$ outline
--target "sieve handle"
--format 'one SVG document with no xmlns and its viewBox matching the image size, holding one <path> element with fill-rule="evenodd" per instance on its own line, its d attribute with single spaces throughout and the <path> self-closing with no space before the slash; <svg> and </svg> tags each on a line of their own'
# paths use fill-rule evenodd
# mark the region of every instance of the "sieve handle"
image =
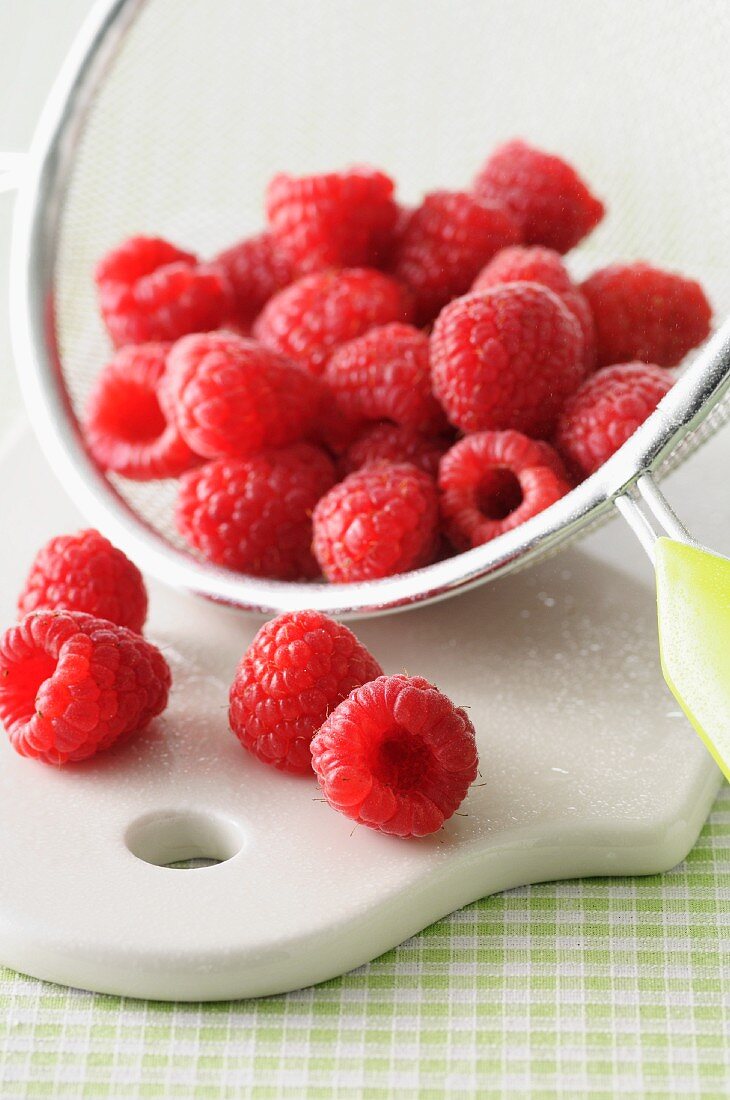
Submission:
<svg viewBox="0 0 730 1100">
<path fill-rule="evenodd" d="M 726 777 L 730 780 L 730 559 L 710 552 L 696 543 L 659 491 L 649 473 L 640 476 L 630 490 L 614 499 L 617 509 L 629 524 L 654 564 L 656 576 L 659 645 L 662 671 L 669 688 Z"/>
</svg>

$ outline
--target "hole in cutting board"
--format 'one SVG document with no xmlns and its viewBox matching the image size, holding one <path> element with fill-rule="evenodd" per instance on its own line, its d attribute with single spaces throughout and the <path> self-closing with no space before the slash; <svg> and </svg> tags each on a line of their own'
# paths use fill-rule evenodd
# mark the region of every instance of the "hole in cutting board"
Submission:
<svg viewBox="0 0 730 1100">
<path fill-rule="evenodd" d="M 144 815 L 129 826 L 125 836 L 125 842 L 130 852 L 140 860 L 159 867 L 178 869 L 195 869 L 217 865 L 233 858 L 243 847 L 244 839 L 241 829 L 234 821 L 211 814 L 186 811 L 161 811 Z"/>
</svg>

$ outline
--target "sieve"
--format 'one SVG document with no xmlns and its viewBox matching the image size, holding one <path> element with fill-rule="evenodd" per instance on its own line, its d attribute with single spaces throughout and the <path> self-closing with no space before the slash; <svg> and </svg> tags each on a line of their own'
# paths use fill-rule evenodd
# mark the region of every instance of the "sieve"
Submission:
<svg viewBox="0 0 730 1100">
<path fill-rule="evenodd" d="M 719 90 L 727 77 L 723 29 L 730 32 L 730 10 L 723 0 L 623 2 L 461 0 L 315 0 L 99 0 L 79 35 L 44 109 L 18 189 L 11 260 L 12 318 L 15 357 L 31 419 L 54 472 L 85 514 L 150 575 L 170 585 L 246 610 L 267 614 L 310 607 L 344 618 L 373 615 L 439 599 L 531 564 L 618 511 L 627 520 L 652 558 L 664 536 L 690 546 L 693 542 L 656 484 L 730 416 L 730 324 L 724 324 L 690 363 L 652 416 L 602 468 L 549 509 L 486 545 L 414 572 L 373 582 L 342 585 L 284 583 L 247 577 L 195 560 L 185 549 L 171 525 L 174 485 L 128 483 L 98 470 L 85 451 L 77 417 L 96 373 L 110 353 L 96 312 L 91 272 L 100 254 L 130 233 L 156 233 L 208 256 L 261 227 L 264 184 L 275 171 L 314 172 L 366 161 L 393 173 L 406 203 L 437 187 L 464 188 L 496 142 L 517 135 L 568 157 L 610 206 L 606 221 L 567 260 L 576 279 L 611 259 L 644 258 L 701 279 L 720 318 L 730 313 L 730 272 L 725 255 L 730 232 L 730 135 Z"/>
</svg>

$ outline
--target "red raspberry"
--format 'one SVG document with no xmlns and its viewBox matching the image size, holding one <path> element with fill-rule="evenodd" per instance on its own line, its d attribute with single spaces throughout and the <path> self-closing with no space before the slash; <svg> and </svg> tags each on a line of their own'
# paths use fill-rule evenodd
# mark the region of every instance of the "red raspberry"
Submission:
<svg viewBox="0 0 730 1100">
<path fill-rule="evenodd" d="M 446 428 L 446 420 L 442 409 L 432 393 L 429 358 L 429 339 L 423 332 L 407 324 L 395 323 L 376 328 L 338 348 L 327 363 L 324 376 L 335 396 L 336 412 L 351 422 L 386 419 L 425 433 L 434 433 Z"/>
<path fill-rule="evenodd" d="M 122 283 L 130 285 L 160 268 L 175 263 L 182 263 L 193 267 L 198 261 L 196 255 L 181 249 L 162 238 L 156 237 L 137 236 L 129 238 L 103 256 L 97 263 L 94 274 L 97 285 L 108 283 Z"/>
<path fill-rule="evenodd" d="M 146 618 L 148 601 L 146 589 L 141 573 L 131 561 L 96 530 L 88 529 L 73 535 L 62 535 L 51 540 L 36 554 L 18 603 L 20 617 L 36 609 L 59 609 L 85 612 L 140 633 Z"/>
<path fill-rule="evenodd" d="M 320 384 L 306 372 L 287 359 L 247 338 L 221 332 L 186 336 L 176 343 L 169 354 L 162 400 L 172 413 L 181 433 L 196 453 L 208 458 L 225 457 L 245 457 L 267 447 L 278 447 L 300 440 L 311 430 L 316 421 L 322 394 Z"/>
<path fill-rule="evenodd" d="M 474 292 L 488 289 L 499 284 L 513 282 L 534 282 L 546 286 L 558 296 L 578 320 L 584 339 L 584 357 L 586 369 L 590 371 L 595 364 L 595 331 L 592 312 L 585 296 L 575 287 L 559 253 L 549 248 L 516 246 L 504 249 L 482 270 L 472 286 Z"/>
<path fill-rule="evenodd" d="M 106 255 L 96 267 L 95 277 L 98 288 L 101 313 L 115 347 L 152 341 L 171 341 L 187 333 L 216 329 L 231 316 L 233 307 L 232 289 L 224 272 L 216 266 L 200 264 L 194 254 L 184 252 L 160 238 L 132 237 Z"/>
<path fill-rule="evenodd" d="M 559 296 L 574 289 L 570 275 L 559 253 L 552 249 L 539 246 L 529 247 L 519 245 L 502 249 L 479 273 L 472 286 L 473 291 L 482 291 L 503 283 L 516 282 L 535 282 L 546 286 Z"/>
<path fill-rule="evenodd" d="M 176 477 L 200 461 L 182 437 L 177 427 L 167 416 L 160 403 L 160 385 L 166 369 L 166 358 L 170 345 L 165 343 L 151 343 L 120 349 L 100 374 L 91 393 L 86 410 L 84 428 L 87 445 L 92 455 L 101 468 L 141 481 L 159 478 Z"/>
<path fill-rule="evenodd" d="M 367 269 L 352 269 L 344 271 L 320 273 L 304 277 L 275 295 L 264 308 L 254 325 L 253 333 L 262 344 L 299 362 L 315 374 L 321 373 L 329 356 L 337 346 L 365 333 L 371 328 L 395 321 L 409 321 L 411 311 L 410 297 L 404 288 L 394 280 L 379 272 Z"/>
<path fill-rule="evenodd" d="M 559 419 L 555 436 L 555 444 L 574 472 L 581 477 L 590 475 L 616 452 L 654 410 L 673 384 L 673 379 L 657 366 L 637 362 L 607 366 L 589 377 L 565 405 Z"/>
<path fill-rule="evenodd" d="M 368 167 L 354 167 L 345 171 L 297 178 L 284 174 L 275 175 L 267 188 L 266 211 L 272 233 L 299 272 L 305 274 L 336 267 L 376 266 L 387 248 L 398 217 L 393 181 L 383 173 Z"/>
<path fill-rule="evenodd" d="M 315 611 L 306 610 L 281 615 L 261 628 L 241 660 L 231 687 L 229 716 L 231 728 L 244 747 L 260 760 L 281 770 L 301 774 L 312 774 L 310 740 L 330 713 L 357 687 L 382 675 L 382 668 L 348 628 Z"/>
<path fill-rule="evenodd" d="M 446 306 L 435 323 L 431 341 L 431 358 L 434 389 L 452 424 L 466 431 L 515 429 L 536 437 L 550 434 L 565 399 L 578 387 L 585 373 L 582 335 L 575 317 L 552 291 L 535 283 L 509 283 L 458 299 Z"/>
<path fill-rule="evenodd" d="M 344 583 L 382 578 L 421 567 L 431 561 L 435 552 L 438 512 L 436 490 L 432 479 L 410 463 L 380 463 L 355 472 L 333 488 L 320 500 L 314 512 L 314 553 L 325 576 L 329 581 Z"/>
<path fill-rule="evenodd" d="M 437 191 L 426 196 L 421 205 L 410 215 L 395 256 L 393 273 L 412 290 L 416 303 L 416 318 L 421 325 L 430 322 L 450 300 L 465 293 L 480 270 L 499 250 L 522 239 L 519 229 L 509 213 L 500 207 L 483 205 L 465 192 Z"/>
<path fill-rule="evenodd" d="M 317 502 L 334 483 L 335 475 L 331 461 L 322 451 L 304 442 L 276 451 L 262 452 L 247 459 L 219 459 L 189 473 L 181 479 L 175 518 L 178 529 L 185 539 L 209 561 L 249 575 L 285 580 L 312 579 L 320 574 L 312 553 L 312 512 Z"/>
<path fill-rule="evenodd" d="M 20 754 L 57 765 L 84 759 L 143 728 L 166 707 L 171 678 L 169 669 L 160 651 L 138 634 L 102 619 L 76 611 L 34 611 L 0 637 L 0 716 L 12 744 Z"/>
<path fill-rule="evenodd" d="M 383 676 L 354 690 L 329 716 L 311 743 L 312 763 L 326 801 L 334 808 L 359 823 L 401 837 L 423 836 L 438 831 L 460 806 L 477 774 L 478 760 L 474 728 L 465 711 L 457 707 L 425 679 L 405 675 Z"/>
<path fill-rule="evenodd" d="M 547 443 L 533 440 L 515 431 L 474 433 L 456 443 L 441 461 L 439 476 L 442 516 L 448 536 L 457 549 L 463 550 L 478 546 L 519 525 L 566 494 L 570 489 L 561 459 Z"/>
<path fill-rule="evenodd" d="M 235 323 L 245 332 L 249 331 L 254 320 L 265 304 L 275 293 L 289 284 L 294 277 L 290 262 L 276 243 L 270 233 L 265 232 L 239 242 L 217 255 L 212 262 L 225 272 L 233 290 Z"/>
<path fill-rule="evenodd" d="M 703 341 L 709 333 L 712 314 L 711 307 L 700 284 L 681 275 L 659 270 L 644 262 L 614 264 L 596 272 L 581 285 L 592 309 L 596 327 L 598 366 L 638 360 L 666 367 L 677 365 L 691 349 Z"/>
<path fill-rule="evenodd" d="M 374 462 L 385 461 L 393 463 L 410 462 L 433 477 L 437 476 L 439 461 L 449 445 L 445 438 L 425 436 L 410 428 L 388 423 L 380 423 L 368 428 L 349 446 L 339 463 L 340 472 L 345 476 Z"/>
<path fill-rule="evenodd" d="M 526 244 L 542 244 L 563 254 L 571 249 L 600 222 L 605 212 L 604 204 L 593 195 L 571 166 L 558 157 L 538 150 L 519 140 L 513 140 L 497 148 L 480 171 L 474 183 L 474 192 L 480 201 L 505 206 L 520 227 Z"/>
</svg>

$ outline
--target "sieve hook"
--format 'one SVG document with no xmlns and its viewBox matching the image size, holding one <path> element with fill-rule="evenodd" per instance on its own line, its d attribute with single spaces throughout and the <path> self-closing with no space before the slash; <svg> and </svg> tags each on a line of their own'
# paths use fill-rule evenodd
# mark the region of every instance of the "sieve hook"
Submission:
<svg viewBox="0 0 730 1100">
<path fill-rule="evenodd" d="M 627 492 L 615 498 L 614 502 L 619 512 L 632 529 L 652 562 L 655 562 L 655 544 L 658 538 L 669 537 L 684 543 L 694 544 L 695 541 L 676 515 L 657 486 L 651 474 L 643 473 Z"/>
</svg>

